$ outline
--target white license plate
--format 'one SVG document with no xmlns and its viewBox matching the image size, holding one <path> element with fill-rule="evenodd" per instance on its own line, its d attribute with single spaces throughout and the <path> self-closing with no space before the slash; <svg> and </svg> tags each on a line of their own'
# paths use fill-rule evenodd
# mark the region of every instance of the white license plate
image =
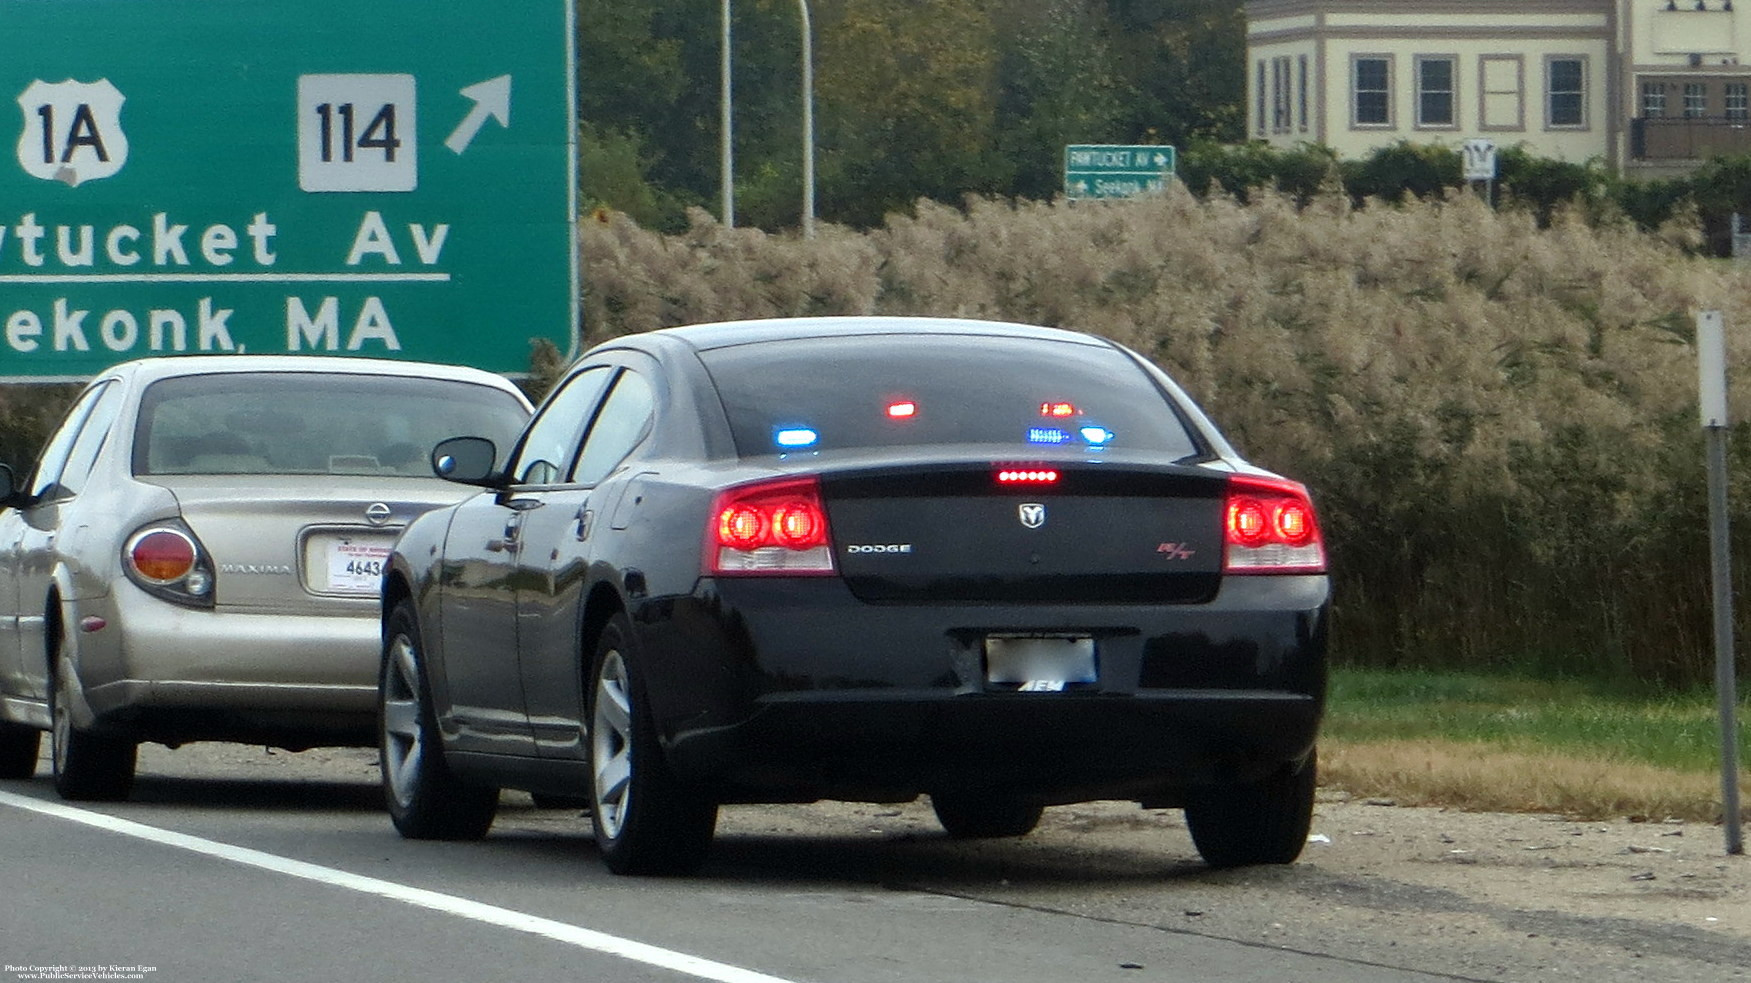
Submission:
<svg viewBox="0 0 1751 983">
<path fill-rule="evenodd" d="M 340 593 L 378 593 L 391 548 L 390 544 L 337 541 L 331 543 L 328 550 L 328 591 Z"/>
<path fill-rule="evenodd" d="M 1095 641 L 1087 636 L 1027 635 L 993 635 L 985 638 L 985 655 L 987 682 L 995 684 L 1013 684 L 1023 691 L 1050 692 L 1060 691 L 1070 684 L 1094 683 L 1097 679 Z"/>
</svg>

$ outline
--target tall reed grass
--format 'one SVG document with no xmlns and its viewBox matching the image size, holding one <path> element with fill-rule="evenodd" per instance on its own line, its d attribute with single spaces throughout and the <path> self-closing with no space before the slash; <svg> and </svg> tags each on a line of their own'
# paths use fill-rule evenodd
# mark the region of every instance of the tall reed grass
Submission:
<svg viewBox="0 0 1751 983">
<path fill-rule="evenodd" d="M 971 199 L 960 209 L 926 203 L 866 234 L 824 224 L 812 240 L 723 227 L 698 210 L 685 234 L 661 236 L 609 212 L 583 222 L 586 341 L 675 324 L 746 317 L 862 313 L 960 315 L 1064 326 L 1105 335 L 1147 354 L 1183 382 L 1254 461 L 1307 481 L 1320 507 L 1336 577 L 1334 656 L 1355 665 L 1517 670 L 1685 685 L 1711 673 L 1705 495 L 1692 324 L 1696 310 L 1723 310 L 1734 365 L 1751 356 L 1751 272 L 1684 252 L 1696 239 L 1694 222 L 1649 235 L 1624 222 L 1590 222 L 1559 212 L 1545 229 L 1527 211 L 1494 211 L 1469 194 L 1389 206 L 1323 193 L 1302 207 L 1282 196 L 1198 199 L 1176 188 L 1160 196 L 1117 202 L 1006 202 Z M 1735 479 L 1751 474 L 1751 428 L 1732 428 Z M 1742 494 L 1734 512 L 1737 555 L 1751 558 L 1751 511 Z M 1751 416 L 1751 387 L 1735 379 L 1730 394 L 1735 419 Z"/>
</svg>

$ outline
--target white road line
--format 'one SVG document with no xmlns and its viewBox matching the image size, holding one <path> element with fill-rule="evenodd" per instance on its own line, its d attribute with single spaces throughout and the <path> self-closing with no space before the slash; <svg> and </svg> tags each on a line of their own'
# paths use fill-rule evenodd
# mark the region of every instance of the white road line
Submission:
<svg viewBox="0 0 1751 983">
<path fill-rule="evenodd" d="M 251 849 L 226 844 L 81 809 L 0 791 L 0 804 L 163 845 L 335 887 L 384 898 L 546 938 L 585 949 L 719 983 L 789 983 L 793 981 L 560 922 L 462 898 L 312 864 Z"/>
</svg>

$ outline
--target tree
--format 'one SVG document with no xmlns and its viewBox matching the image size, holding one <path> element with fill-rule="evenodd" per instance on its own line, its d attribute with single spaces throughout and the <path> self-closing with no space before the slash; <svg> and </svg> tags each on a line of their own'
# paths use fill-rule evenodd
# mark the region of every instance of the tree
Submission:
<svg viewBox="0 0 1751 983">
<path fill-rule="evenodd" d="M 690 84 L 682 59 L 684 40 L 670 33 L 659 12 L 665 5 L 656 0 L 577 0 L 577 88 L 580 125 L 580 190 L 584 202 L 605 204 L 637 216 L 640 222 L 656 221 L 660 226 L 673 226 L 676 215 L 664 214 L 658 200 L 688 200 L 690 188 L 685 145 L 662 139 L 663 134 L 690 128 L 678 104 Z"/>
<path fill-rule="evenodd" d="M 995 143 L 997 60 L 988 0 L 839 0 L 820 15 L 818 91 L 823 140 L 818 170 L 823 213 L 852 224 L 877 225 L 889 211 L 906 208 L 922 196 L 955 202 L 968 193 L 1005 193 Z"/>
<path fill-rule="evenodd" d="M 817 207 L 823 219 L 867 227 L 923 198 L 958 204 L 968 194 L 1047 198 L 1061 189 L 1063 147 L 1072 143 L 1174 143 L 1239 140 L 1244 120 L 1244 14 L 1234 0 L 810 0 L 815 30 Z M 721 0 L 577 0 L 584 197 L 675 227 L 688 204 L 720 209 L 720 88 Z M 772 228 L 795 226 L 800 215 L 802 155 L 799 11 L 796 0 L 733 0 L 734 150 L 738 222 Z"/>
<path fill-rule="evenodd" d="M 1064 146 L 1077 143 L 1101 143 L 1133 137 L 1119 124 L 1124 80 L 1116 76 L 1104 4 L 1099 0 L 1012 0 L 997 12 L 1000 88 L 995 134 L 998 151 L 1009 167 L 1008 193 L 1021 197 L 1048 198 L 1062 190 Z"/>
<path fill-rule="evenodd" d="M 1127 91 L 1123 98 L 1126 111 L 1119 122 L 1133 140 L 1188 146 L 1194 139 L 1233 143 L 1244 138 L 1245 115 L 1246 21 L 1243 5 L 1233 0 L 1105 0 Z"/>
</svg>

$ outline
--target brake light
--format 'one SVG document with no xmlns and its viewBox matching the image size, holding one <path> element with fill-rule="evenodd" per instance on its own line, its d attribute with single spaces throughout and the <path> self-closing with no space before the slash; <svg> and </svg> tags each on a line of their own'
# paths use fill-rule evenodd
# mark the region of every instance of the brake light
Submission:
<svg viewBox="0 0 1751 983">
<path fill-rule="evenodd" d="M 213 606 L 214 570 L 210 559 L 193 533 L 179 521 L 159 521 L 136 531 L 126 541 L 122 550 L 123 569 L 129 579 L 143 590 L 159 598 L 188 606 L 208 608 Z"/>
<path fill-rule="evenodd" d="M 831 541 L 818 479 L 788 479 L 743 486 L 720 493 L 714 501 L 706 537 L 707 569 L 712 574 L 746 574 L 819 575 L 835 573 Z"/>
<path fill-rule="evenodd" d="M 1226 573 L 1255 574 L 1320 573 L 1326 571 L 1326 560 L 1315 512 L 1305 487 L 1294 481 L 1243 476 L 1230 477 L 1224 512 L 1224 568 Z"/>
<path fill-rule="evenodd" d="M 134 570 L 143 579 L 157 585 L 169 584 L 181 579 L 194 569 L 197 554 L 192 540 L 180 533 L 169 529 L 156 529 L 139 536 L 129 546 L 127 557 Z"/>
<path fill-rule="evenodd" d="M 1005 468 L 996 472 L 996 481 L 1001 485 L 1045 485 L 1054 484 L 1058 481 L 1060 474 L 1057 470 L 1046 468 Z"/>
</svg>

